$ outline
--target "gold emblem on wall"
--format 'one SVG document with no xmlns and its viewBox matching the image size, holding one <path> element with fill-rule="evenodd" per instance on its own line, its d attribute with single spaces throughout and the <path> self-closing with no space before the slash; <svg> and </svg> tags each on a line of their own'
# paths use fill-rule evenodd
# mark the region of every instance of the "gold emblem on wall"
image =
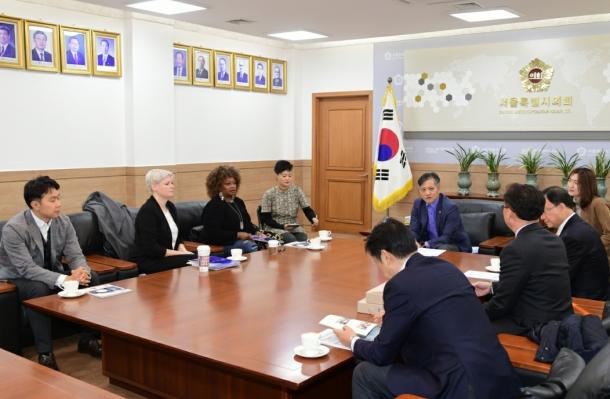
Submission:
<svg viewBox="0 0 610 399">
<path fill-rule="evenodd" d="M 554 70 L 553 68 L 537 58 L 534 59 L 519 71 L 522 84 L 526 91 L 531 92 L 540 92 L 547 91 L 550 86 Z"/>
</svg>

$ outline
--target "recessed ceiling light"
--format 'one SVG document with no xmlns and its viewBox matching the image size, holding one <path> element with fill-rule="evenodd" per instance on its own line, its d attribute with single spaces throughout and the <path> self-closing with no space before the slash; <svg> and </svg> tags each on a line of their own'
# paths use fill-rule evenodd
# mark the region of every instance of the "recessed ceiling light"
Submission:
<svg viewBox="0 0 610 399">
<path fill-rule="evenodd" d="M 486 21 L 519 18 L 518 15 L 506 10 L 500 9 L 495 10 L 490 10 L 470 12 L 457 13 L 449 14 L 456 18 L 461 19 L 468 22 L 481 22 Z"/>
<path fill-rule="evenodd" d="M 205 10 L 206 8 L 172 0 L 152 0 L 129 4 L 128 3 L 127 7 L 168 15 L 172 15 L 191 12 L 202 10 Z"/>
<path fill-rule="evenodd" d="M 276 33 L 268 34 L 269 36 L 282 39 L 294 41 L 308 40 L 315 39 L 326 38 L 327 36 L 307 31 L 299 30 L 301 31 L 296 31 Z"/>
</svg>

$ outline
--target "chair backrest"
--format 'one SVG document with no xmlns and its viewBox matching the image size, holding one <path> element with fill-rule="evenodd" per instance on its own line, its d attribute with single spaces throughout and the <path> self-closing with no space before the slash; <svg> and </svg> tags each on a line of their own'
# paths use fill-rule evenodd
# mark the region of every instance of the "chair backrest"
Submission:
<svg viewBox="0 0 610 399">
<path fill-rule="evenodd" d="M 502 211 L 504 203 L 501 201 L 472 199 L 452 199 L 456 204 L 461 214 L 472 213 L 483 213 L 492 212 L 494 215 L 491 232 L 491 236 L 512 236 L 513 233 L 504 222 L 503 211 Z"/>
<path fill-rule="evenodd" d="M 186 201 L 175 203 L 178 216 L 178 220 L 177 222 L 182 240 L 188 240 L 190 235 L 191 229 L 202 224 L 202 218 L 203 210 L 207 202 L 205 201 Z"/>
<path fill-rule="evenodd" d="M 553 362 L 550 372 L 546 380 L 535 386 L 521 388 L 521 398 L 532 398 L 557 399 L 564 398 L 567 392 L 575 383 L 581 374 L 585 367 L 585 362 L 577 353 L 567 348 L 562 348 Z"/>
<path fill-rule="evenodd" d="M 593 399 L 610 398 L 610 343 L 609 341 L 586 366 L 572 387 L 568 391 L 566 399 Z"/>
<path fill-rule="evenodd" d="M 103 252 L 104 237 L 100 232 L 96 215 L 88 211 L 83 211 L 67 215 L 69 218 L 75 230 L 81 249 L 84 254 L 88 254 L 94 252 Z"/>
<path fill-rule="evenodd" d="M 262 214 L 262 206 L 260 205 L 258 205 L 256 209 L 256 211 L 258 222 L 258 226 L 259 224 L 260 229 L 264 229 L 264 226 L 263 226 L 261 214 Z"/>
</svg>

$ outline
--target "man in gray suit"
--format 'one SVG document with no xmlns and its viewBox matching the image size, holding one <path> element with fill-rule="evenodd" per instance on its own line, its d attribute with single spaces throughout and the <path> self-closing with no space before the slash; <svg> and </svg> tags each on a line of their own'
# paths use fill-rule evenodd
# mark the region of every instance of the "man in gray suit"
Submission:
<svg viewBox="0 0 610 399">
<path fill-rule="evenodd" d="M 59 185 L 56 181 L 47 176 L 41 176 L 26 183 L 24 190 L 24 199 L 29 208 L 11 218 L 4 226 L 0 243 L 0 279 L 5 279 L 15 284 L 21 301 L 52 294 L 63 287 L 64 282 L 73 280 L 84 286 L 99 284 L 98 276 L 89 267 L 79 245 L 75 231 L 68 217 L 60 214 L 61 207 Z M 32 329 L 36 348 L 39 355 L 39 363 L 51 368 L 58 369 L 52 349 L 51 318 L 28 307 L 24 307 Z M 101 348 L 93 332 L 89 331 L 82 334 L 78 347 L 79 352 L 88 352 L 95 356 L 101 356 Z M 68 263 L 69 269 L 65 269 L 61 262 L 62 256 Z"/>
</svg>

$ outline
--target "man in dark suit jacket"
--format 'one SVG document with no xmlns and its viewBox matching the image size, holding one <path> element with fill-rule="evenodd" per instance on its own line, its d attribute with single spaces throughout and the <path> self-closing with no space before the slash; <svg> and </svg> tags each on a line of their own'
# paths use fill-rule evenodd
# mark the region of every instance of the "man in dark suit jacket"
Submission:
<svg viewBox="0 0 610 399">
<path fill-rule="evenodd" d="M 187 72 L 184 60 L 184 56 L 183 52 L 179 51 L 178 50 L 175 54 L 174 63 L 173 74 L 174 76 L 185 77 L 187 76 Z"/>
<path fill-rule="evenodd" d="M 515 233 L 515 238 L 500 254 L 501 268 L 499 282 L 491 284 L 487 282 L 478 282 L 474 284 L 478 296 L 493 295 L 486 304 L 485 309 L 497 333 L 505 332 L 510 334 L 523 335 L 536 325 L 553 320 L 562 320 L 572 313 L 570 286 L 569 266 L 564 245 L 561 239 L 542 227 L 538 221 L 543 212 L 545 200 L 543 194 L 533 186 L 514 183 L 508 187 L 504 195 L 504 203 L 503 214 L 506 225 Z"/>
<path fill-rule="evenodd" d="M 196 78 L 201 79 L 208 79 L 209 75 L 208 71 L 205 67 L 205 59 L 204 57 L 200 55 L 197 59 Z"/>
<path fill-rule="evenodd" d="M 8 221 L 4 227 L 0 244 L 0 279 L 6 279 L 15 284 L 21 301 L 52 294 L 62 287 L 65 281 L 78 281 L 80 285 L 96 285 L 99 281 L 95 273 L 91 271 L 82 252 L 74 229 L 68 217 L 60 214 L 59 184 L 47 176 L 41 176 L 25 184 L 24 197 L 29 209 L 16 215 Z M 33 332 L 36 349 L 39 355 L 39 363 L 51 368 L 58 369 L 52 349 L 51 318 L 28 307 L 24 307 Z M 78 346 L 79 353 L 85 351 L 95 356 L 101 356 L 101 348 L 92 331 L 82 334 Z M 64 268 L 61 261 L 62 257 L 68 262 L 68 269 Z"/>
<path fill-rule="evenodd" d="M 0 25 L 0 57 L 12 58 L 16 58 L 16 53 L 15 48 L 10 42 L 11 33 L 10 28 L 4 25 Z"/>
<path fill-rule="evenodd" d="M 102 53 L 98 54 L 97 59 L 97 65 L 100 66 L 115 66 L 115 60 L 113 56 L 109 54 L 109 46 L 110 48 L 109 41 L 106 39 L 101 39 L 100 44 L 102 49 Z"/>
<path fill-rule="evenodd" d="M 463 226 L 458 208 L 452 201 L 440 192 L 440 178 L 435 172 L 426 172 L 418 180 L 420 198 L 415 201 L 412 209 L 410 227 L 419 243 L 427 248 L 445 249 L 464 252 L 471 252 L 472 248 L 469 238 Z"/>
<path fill-rule="evenodd" d="M 85 57 L 82 52 L 79 51 L 80 45 L 78 38 L 75 36 L 69 37 L 68 44 L 69 49 L 66 53 L 66 63 L 70 65 L 85 65 Z"/>
<path fill-rule="evenodd" d="M 46 50 L 47 38 L 46 33 L 40 30 L 34 32 L 33 36 L 34 43 L 34 47 L 31 51 L 31 57 L 32 61 L 47 62 L 53 62 L 52 54 Z"/>
<path fill-rule="evenodd" d="M 600 300 L 606 300 L 608 288 L 607 284 L 609 272 L 607 255 L 598 233 L 586 222 L 574 212 L 575 204 L 568 192 L 560 187 L 555 186 L 547 188 L 543 192 L 546 200 L 544 213 L 542 218 L 548 227 L 557 229 L 557 235 L 562 239 L 565 246 L 570 267 L 570 275 L 572 296 Z"/>
<path fill-rule="evenodd" d="M 224 81 L 228 82 L 229 80 L 229 75 L 226 69 L 226 62 L 227 62 L 225 58 L 220 57 L 219 59 L 218 57 L 218 65 L 217 80 L 220 81 Z"/>
<path fill-rule="evenodd" d="M 363 361 L 355 368 L 352 383 L 352 398 L 393 398 L 401 394 L 414 394 L 428 398 L 515 398 L 520 384 L 505 351 L 499 342 L 470 284 L 463 273 L 447 262 L 436 257 L 424 257 L 418 254 L 414 236 L 405 225 L 395 219 L 388 219 L 375 227 L 366 241 L 366 251 L 380 270 L 388 279 L 383 294 L 385 312 L 379 335 L 372 341 L 360 340 L 349 326 L 335 332 L 344 345 L 351 347 L 355 357 Z"/>
</svg>

